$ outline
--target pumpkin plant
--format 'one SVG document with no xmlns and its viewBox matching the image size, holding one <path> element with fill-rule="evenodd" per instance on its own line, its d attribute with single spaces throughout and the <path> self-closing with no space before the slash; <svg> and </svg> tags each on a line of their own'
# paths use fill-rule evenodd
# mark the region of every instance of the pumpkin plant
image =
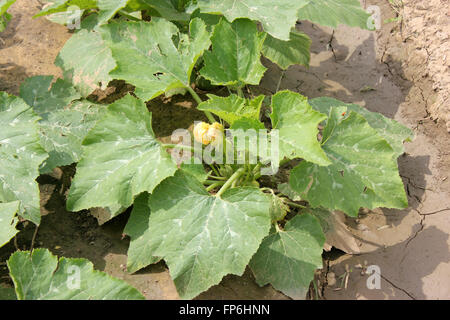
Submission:
<svg viewBox="0 0 450 320">
<path fill-rule="evenodd" d="M 240 0 L 166 0 L 162 1 L 144 0 L 58 0 L 43 9 L 37 16 L 48 15 L 55 22 L 70 14 L 68 8 L 77 5 L 82 22 L 54 61 L 63 70 L 64 78 L 54 81 L 49 75 L 28 78 L 22 85 L 19 97 L 0 94 L 0 163 L 1 245 L 16 235 L 17 215 L 39 225 L 39 192 L 35 178 L 57 167 L 77 163 L 76 170 L 67 199 L 67 210 L 74 211 L 104 207 L 113 218 L 132 206 L 131 214 L 124 231 L 130 238 L 127 269 L 132 273 L 161 260 L 165 261 L 181 298 L 190 299 L 218 283 L 228 274 L 242 275 L 248 265 L 260 286 L 269 284 L 291 297 L 304 298 L 317 268 L 322 268 L 322 251 L 325 241 L 323 227 L 336 209 L 356 218 L 360 208 L 403 208 L 408 205 L 404 187 L 398 172 L 397 157 L 403 153 L 403 142 L 412 139 L 412 131 L 393 120 L 359 106 L 324 97 L 311 99 L 289 90 L 279 91 L 270 96 L 252 96 L 247 89 L 249 85 L 258 85 L 266 70 L 260 59 L 263 55 L 284 70 L 294 64 L 308 65 L 310 38 L 295 28 L 298 18 L 334 27 L 341 23 L 366 28 L 368 16 L 356 0 Z M 145 103 L 160 96 L 189 93 L 206 116 L 193 126 L 193 137 L 181 143 L 162 143 L 152 129 L 152 115 Z M 113 80 L 122 80 L 134 87 L 132 92 L 107 106 L 92 99 L 92 91 L 106 87 Z M 284 183 L 277 184 L 274 178 L 280 166 L 290 172 Z M 15 254 L 8 262 L 14 279 L 18 279 L 14 266 L 21 257 Z M 46 253 L 44 269 L 54 270 L 55 259 Z M 205 97 L 196 89 L 202 83 L 211 90 Z M 180 152 L 187 155 L 181 164 L 173 155 Z M 217 95 L 217 88 L 226 88 L 228 95 Z M 22 297 L 21 288 L 16 286 L 16 292 Z M 239 147 L 235 140 L 245 141 Z M 205 153 L 213 156 L 206 160 Z"/>
</svg>

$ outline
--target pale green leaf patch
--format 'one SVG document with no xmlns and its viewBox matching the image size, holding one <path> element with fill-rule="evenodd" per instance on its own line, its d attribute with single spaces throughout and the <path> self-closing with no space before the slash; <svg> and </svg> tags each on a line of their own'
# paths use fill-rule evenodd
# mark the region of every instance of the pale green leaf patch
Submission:
<svg viewBox="0 0 450 320">
<path fill-rule="evenodd" d="M 53 256 L 49 250 L 45 249 L 36 249 L 31 253 L 28 251 L 19 251 L 14 253 L 7 262 L 11 277 L 14 283 L 16 295 L 18 300 L 143 300 L 144 298 L 140 292 L 126 283 L 125 281 L 111 277 L 105 273 L 93 269 L 93 264 L 85 259 L 60 258 Z"/>
<path fill-rule="evenodd" d="M 352 111 L 343 115 L 339 108 L 330 111 L 329 119 L 324 132 L 328 132 L 323 148 L 328 156 L 332 161 L 332 165 L 325 167 L 321 167 L 307 161 L 303 161 L 291 171 L 290 180 L 290 186 L 314 207 L 322 206 L 332 210 L 340 210 L 352 216 L 357 216 L 360 207 L 372 209 L 376 207 L 403 208 L 407 206 L 407 200 L 402 181 L 399 175 L 395 152 L 385 139 L 360 115 Z"/>
<path fill-rule="evenodd" d="M 99 33 L 82 29 L 74 34 L 65 44 L 55 60 L 55 65 L 59 66 L 63 71 L 64 77 L 72 82 L 76 89 L 80 92 L 83 97 L 87 97 L 95 90 L 100 88 L 105 89 L 108 84 L 112 79 L 109 73 L 116 65 L 114 59 L 112 58 L 111 51 L 101 37 Z"/>
<path fill-rule="evenodd" d="M 20 215 L 24 218 L 38 225 L 40 222 L 40 205 L 38 184 L 35 180 L 39 174 L 38 168 L 48 155 L 41 146 L 38 131 L 38 123 L 39 118 L 27 104 L 20 98 L 11 96 L 4 92 L 0 92 L 0 126 L 2 129 L 0 132 L 0 201 L 5 203 L 20 200 Z"/>
<path fill-rule="evenodd" d="M 303 20 L 308 20 L 314 23 L 335 28 L 339 25 L 344 24 L 353 27 L 358 27 L 364 29 L 369 29 L 368 24 L 368 20 L 370 16 L 361 6 L 359 0 L 308 0 L 308 3 L 298 11 L 298 19 Z"/>
<path fill-rule="evenodd" d="M 66 11 L 69 7 L 74 6 L 84 10 L 85 9 L 92 9 L 97 7 L 97 0 L 53 0 L 50 5 L 46 7 L 33 17 L 34 18 L 46 15 L 62 12 Z"/>
<path fill-rule="evenodd" d="M 152 256 L 149 252 L 151 251 L 151 244 L 148 240 L 151 236 L 149 226 L 150 212 L 150 208 L 148 204 L 149 194 L 145 192 L 136 197 L 131 214 L 123 233 L 129 235 L 131 240 L 127 255 L 127 268 L 128 272 L 133 273 L 151 264 L 158 262 L 160 258 Z"/>
<path fill-rule="evenodd" d="M 315 111 L 308 103 L 307 98 L 297 93 L 286 90 L 278 92 L 272 96 L 272 113 L 270 117 L 272 121 L 272 128 L 279 130 L 279 137 L 280 159 L 286 158 L 291 159 L 298 158 L 302 158 L 313 163 L 323 166 L 330 165 L 330 161 L 322 149 L 317 137 L 319 123 L 326 119 L 326 115 Z"/>
<path fill-rule="evenodd" d="M 39 131 L 41 144 L 49 155 L 49 158 L 44 161 L 40 169 L 40 173 L 48 173 L 56 167 L 68 165 L 80 161 L 82 152 L 81 145 L 82 141 L 88 132 L 103 113 L 106 108 L 86 100 L 77 101 L 81 96 L 68 82 L 58 79 L 49 89 L 53 76 L 35 76 L 27 79 L 22 85 L 20 90 L 21 96 L 34 110 L 41 118 L 39 121 Z"/>
<path fill-rule="evenodd" d="M 297 13 L 301 7 L 307 3 L 307 0 L 300 0 L 296 1 L 288 0 L 278 0 L 275 2 L 271 0 L 198 0 L 197 5 L 201 12 L 210 13 L 223 14 L 228 20 L 232 22 L 236 19 L 241 18 L 248 18 L 256 21 L 260 21 L 265 31 L 274 37 L 283 40 L 289 40 L 289 33 L 292 27 L 294 27 L 297 20 Z"/>
<path fill-rule="evenodd" d="M 321 256 L 325 239 L 318 220 L 310 214 L 303 214 L 296 216 L 287 222 L 283 230 L 278 230 L 272 229 L 271 234 L 264 239 L 259 249 L 250 262 L 250 266 L 255 276 L 257 283 L 261 286 L 270 283 L 274 288 L 295 299 L 305 299 L 310 283 L 314 277 L 314 273 L 317 268 L 322 268 L 322 258 Z"/>
<path fill-rule="evenodd" d="M 99 9 L 98 22 L 99 25 L 105 23 L 107 23 L 117 12 L 125 7 L 129 1 L 130 0 L 117 0 L 113 1 L 109 0 L 97 0 Z"/>
<path fill-rule="evenodd" d="M 0 203 L 0 247 L 8 243 L 19 231 L 15 227 L 18 222 L 18 220 L 16 216 L 19 211 L 20 205 L 20 201 L 14 201 L 12 202 L 4 203 Z"/>
<path fill-rule="evenodd" d="M 288 41 L 280 40 L 268 35 L 265 39 L 262 49 L 263 55 L 278 65 L 284 70 L 288 68 L 289 66 L 297 64 L 305 66 L 309 66 L 310 56 L 310 51 L 311 39 L 305 34 L 294 30 L 290 32 L 290 37 Z"/>
<path fill-rule="evenodd" d="M 128 95 L 110 105 L 104 115 L 91 130 L 83 141 L 83 157 L 77 166 L 77 170 L 68 197 L 67 206 L 69 210 L 74 211 L 96 207 L 129 207 L 137 195 L 145 191 L 150 192 L 164 179 L 174 174 L 177 169 L 175 164 L 155 136 L 151 124 L 152 118 L 143 101 Z"/>
<path fill-rule="evenodd" d="M 208 111 L 218 116 L 229 124 L 232 125 L 237 120 L 245 118 L 253 119 L 259 121 L 260 111 L 264 98 L 263 94 L 253 99 L 242 98 L 234 94 L 226 97 L 222 97 L 208 94 L 209 99 L 198 105 L 197 109 L 204 111 Z"/>
<path fill-rule="evenodd" d="M 180 296 L 184 299 L 191 299 L 212 286 L 219 283 L 225 275 L 230 274 L 242 275 L 251 257 L 257 250 L 263 238 L 268 234 L 270 227 L 270 199 L 257 188 L 247 187 L 233 188 L 224 192 L 221 197 L 210 195 L 196 178 L 179 170 L 174 176 L 167 179 L 160 184 L 149 197 L 149 205 L 151 212 L 148 222 L 148 229 L 145 233 L 146 252 L 148 259 L 155 256 L 160 257 L 166 261 Z"/>
<path fill-rule="evenodd" d="M 118 66 L 109 74 L 115 78 L 124 80 L 136 86 L 136 95 L 144 100 L 149 100 L 169 90 L 190 87 L 190 75 L 198 59 L 210 45 L 210 35 L 201 19 L 193 19 L 190 23 L 189 35 L 181 33 L 173 23 L 160 18 L 153 18 L 151 22 L 113 22 L 100 28 L 103 37 L 110 48 Z"/>
<path fill-rule="evenodd" d="M 246 19 L 239 19 L 230 24 L 226 19 L 222 18 L 220 22 L 214 28 L 213 34 L 211 38 L 212 46 L 212 50 L 204 53 L 204 66 L 200 71 L 201 75 L 212 82 L 215 85 L 236 85 L 240 87 L 246 84 L 258 85 L 266 70 L 260 61 L 261 52 L 266 34 L 258 31 L 256 23 Z"/>
<path fill-rule="evenodd" d="M 318 111 L 323 113 L 328 114 L 332 108 L 339 107 L 344 107 L 349 111 L 353 111 L 361 114 L 366 119 L 370 126 L 376 130 L 391 146 L 394 149 L 396 157 L 400 155 L 404 152 L 403 142 L 413 141 L 414 135 L 413 131 L 400 123 L 377 112 L 372 112 L 356 104 L 350 104 L 328 97 L 320 97 L 318 98 L 310 99 L 309 102 L 312 107 Z"/>
</svg>

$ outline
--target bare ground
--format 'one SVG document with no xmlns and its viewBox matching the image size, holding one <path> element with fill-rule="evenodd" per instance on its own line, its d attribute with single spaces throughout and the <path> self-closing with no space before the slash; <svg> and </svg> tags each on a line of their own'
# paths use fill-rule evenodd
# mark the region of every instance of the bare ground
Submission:
<svg viewBox="0 0 450 320">
<path fill-rule="evenodd" d="M 297 66 L 289 68 L 281 81 L 280 89 L 290 89 L 311 97 L 330 96 L 349 102 L 356 102 L 401 122 L 414 130 L 417 139 L 406 145 L 406 153 L 399 158 L 399 167 L 408 195 L 410 207 L 405 210 L 378 209 L 372 212 L 362 211 L 359 219 L 346 219 L 345 223 L 353 235 L 356 246 L 353 256 L 334 250 L 324 255 L 324 268 L 320 276 L 320 297 L 327 299 L 450 299 L 450 293 L 450 176 L 450 139 L 441 116 L 433 111 L 438 95 L 445 97 L 446 87 L 436 90 L 437 79 L 447 72 L 425 64 L 411 46 L 419 43 L 424 51 L 430 47 L 429 38 L 423 39 L 409 30 L 408 23 L 385 23 L 380 31 L 370 32 L 342 26 L 334 31 L 305 22 L 297 26 L 313 38 L 311 65 L 309 69 Z M 175 299 L 179 297 L 164 263 L 151 266 L 133 275 L 127 274 L 125 270 L 128 239 L 121 234 L 128 216 L 128 212 L 101 226 L 88 212 L 73 213 L 65 211 L 65 194 L 75 167 L 66 167 L 39 178 L 43 220 L 37 236 L 37 245 L 48 248 L 58 255 L 89 258 L 100 269 L 129 282 L 143 292 L 148 299 Z M 13 19 L 5 32 L 0 35 L 0 89 L 17 94 L 20 83 L 27 77 L 40 74 L 60 75 L 60 70 L 53 65 L 54 58 L 70 35 L 65 28 L 49 22 L 42 18 L 32 20 L 31 16 L 38 11 L 39 2 L 35 0 L 18 0 L 11 9 Z M 199 299 L 288 299 L 269 286 L 261 288 L 255 284 L 251 273 L 247 271 L 242 277 L 228 276 L 221 283 L 201 295 Z M 176 97 L 150 103 L 150 108 L 153 112 L 155 131 L 162 136 L 168 135 L 167 130 L 158 124 L 170 120 L 173 127 L 187 127 L 202 116 L 192 109 L 192 101 Z M 267 94 L 274 91 L 282 72 L 267 62 L 269 70 L 259 87 L 250 88 L 254 92 L 262 91 Z M 361 272 L 367 265 L 378 265 L 381 270 L 382 281 L 380 290 L 368 290 L 366 284 L 367 275 Z M 386 0 L 368 0 L 364 5 L 374 4 L 381 7 L 383 21 L 396 15 Z M 22 249 L 28 249 L 34 228 L 25 225 L 24 231 L 19 234 L 17 244 Z M 0 250 L 0 261 L 5 261 L 14 249 L 14 243 L 10 244 Z M 10 285 L 5 267 L 0 263 L 0 282 Z M 403 1 L 407 6 L 415 1 Z M 434 26 L 432 21 L 426 27 Z"/>
</svg>

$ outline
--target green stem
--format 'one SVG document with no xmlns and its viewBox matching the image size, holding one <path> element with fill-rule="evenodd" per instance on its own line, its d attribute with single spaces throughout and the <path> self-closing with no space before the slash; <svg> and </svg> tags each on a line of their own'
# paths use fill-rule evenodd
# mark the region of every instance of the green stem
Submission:
<svg viewBox="0 0 450 320">
<path fill-rule="evenodd" d="M 240 168 L 229 178 L 216 195 L 218 197 L 219 197 L 232 185 L 234 181 L 240 177 L 245 171 L 244 172 L 244 168 Z"/>
<path fill-rule="evenodd" d="M 161 145 L 165 148 L 179 148 L 192 151 L 193 153 L 195 150 L 192 146 L 188 146 L 179 144 L 163 144 Z"/>
<path fill-rule="evenodd" d="M 123 16 L 130 20 L 135 21 L 139 21 L 141 20 L 129 14 L 125 11 L 123 10 L 119 10 L 119 12 L 118 13 Z"/>
<path fill-rule="evenodd" d="M 228 180 L 224 177 L 210 175 L 208 175 L 208 178 L 210 178 L 218 180 Z"/>
<path fill-rule="evenodd" d="M 203 184 L 208 185 L 217 184 L 217 183 L 221 185 L 222 185 L 226 182 L 225 181 L 209 180 L 205 180 L 203 183 Z"/>
<path fill-rule="evenodd" d="M 291 201 L 285 200 L 284 202 L 289 205 L 295 207 L 305 209 L 303 208 L 307 208 L 307 207 L 296 203 Z"/>
<path fill-rule="evenodd" d="M 219 172 L 217 170 L 213 164 L 210 165 L 210 166 L 214 172 L 217 176 L 220 176 Z"/>
<path fill-rule="evenodd" d="M 261 163 L 258 163 L 254 168 L 252 173 L 254 174 L 252 175 L 256 175 L 256 174 L 260 173 Z"/>
<path fill-rule="evenodd" d="M 201 104 L 203 102 L 202 100 L 192 87 L 188 86 L 186 87 L 194 99 L 198 104 Z M 204 111 L 205 114 L 209 121 L 212 123 L 216 122 L 216 121 L 213 116 L 209 111 Z"/>
<path fill-rule="evenodd" d="M 239 97 L 244 98 L 244 95 L 241 87 L 239 85 L 237 88 L 237 92 Z"/>
<path fill-rule="evenodd" d="M 276 221 L 275 226 L 277 232 L 281 232 L 282 231 L 277 222 Z"/>
<path fill-rule="evenodd" d="M 221 186 L 222 184 L 219 182 L 212 184 L 206 188 L 206 192 L 207 190 L 208 192 L 212 190 L 217 187 Z"/>
</svg>

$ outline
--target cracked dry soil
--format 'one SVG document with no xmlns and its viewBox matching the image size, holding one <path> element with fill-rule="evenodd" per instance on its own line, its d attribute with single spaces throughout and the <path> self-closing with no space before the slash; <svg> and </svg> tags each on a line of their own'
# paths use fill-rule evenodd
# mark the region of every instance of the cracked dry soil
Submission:
<svg viewBox="0 0 450 320">
<path fill-rule="evenodd" d="M 310 97 L 329 96 L 348 102 L 358 103 L 399 121 L 414 130 L 416 137 L 414 141 L 406 144 L 406 152 L 397 160 L 409 199 L 409 208 L 403 210 L 377 209 L 372 211 L 362 210 L 358 219 L 345 218 L 344 222 L 355 244 L 348 254 L 336 249 L 324 253 L 324 269 L 316 275 L 319 286 L 318 297 L 322 299 L 450 299 L 450 142 L 441 108 L 434 103 L 449 92 L 436 82 L 449 76 L 448 69 L 441 69 L 436 59 L 427 58 L 423 60 L 421 54 L 426 51 L 435 56 L 433 37 L 439 37 L 439 43 L 446 43 L 441 36 L 428 32 L 426 39 L 418 35 L 418 20 L 413 20 L 415 29 L 411 29 L 411 17 L 417 17 L 417 7 L 423 0 L 404 1 L 405 23 L 383 23 L 381 30 L 371 32 L 342 26 L 334 30 L 302 22 L 296 27 L 312 37 L 311 67 L 291 66 L 280 81 L 280 89 L 290 89 Z M 161 262 L 130 276 L 125 270 L 128 240 L 121 235 L 129 213 L 124 214 L 101 226 L 89 212 L 72 213 L 65 210 L 65 195 L 75 168 L 70 166 L 39 178 L 43 220 L 36 239 L 36 246 L 48 248 L 58 255 L 89 258 L 97 268 L 127 281 L 140 290 L 149 299 L 177 299 L 178 295 L 165 265 Z M 0 89 L 17 95 L 20 83 L 28 76 L 52 74 L 59 77 L 62 73 L 53 64 L 55 57 L 70 35 L 64 27 L 51 23 L 43 18 L 31 19 L 41 6 L 37 0 L 19 0 L 10 8 L 13 18 L 6 31 L 0 35 Z M 197 299 L 289 299 L 269 286 L 257 287 L 249 270 L 242 277 L 228 276 L 218 285 L 200 295 Z M 168 129 L 158 127 L 158 123 L 170 121 L 172 129 L 190 126 L 193 120 L 201 120 L 201 115 L 193 109 L 193 102 L 177 95 L 172 99 L 156 100 L 149 105 L 152 112 L 155 130 L 162 136 L 168 135 Z M 252 92 L 269 94 L 275 90 L 282 72 L 275 66 L 265 61 L 269 69 L 260 86 L 249 88 Z M 369 290 L 366 284 L 368 276 L 365 271 L 370 264 L 379 266 L 381 273 L 381 289 Z M 378 5 L 381 9 L 382 21 L 395 17 L 396 13 L 386 0 L 363 0 L 363 6 Z M 17 238 L 17 247 L 28 250 L 34 229 L 26 224 Z M 15 249 L 13 242 L 0 250 L 0 261 L 4 262 Z M 5 265 L 0 262 L 0 285 L 11 285 Z M 439 17 L 431 21 L 424 18 L 423 27 L 427 28 L 440 21 Z"/>
</svg>

